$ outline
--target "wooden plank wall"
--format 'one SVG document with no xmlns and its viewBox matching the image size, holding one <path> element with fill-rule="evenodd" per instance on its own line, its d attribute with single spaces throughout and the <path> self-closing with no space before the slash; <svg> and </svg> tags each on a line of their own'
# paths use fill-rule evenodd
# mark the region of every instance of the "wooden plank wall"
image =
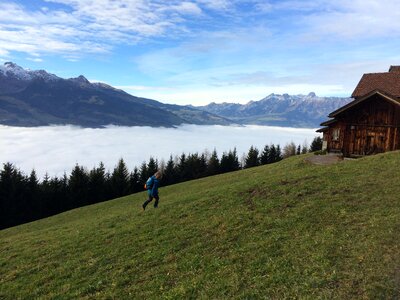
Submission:
<svg viewBox="0 0 400 300">
<path fill-rule="evenodd" d="M 366 155 L 400 149 L 400 107 L 383 99 L 378 95 L 374 95 L 369 99 L 349 109 L 336 118 L 338 122 L 332 125 L 326 135 L 328 143 L 328 151 L 335 152 L 342 152 L 345 156 L 360 155 Z M 333 139 L 335 130 L 340 130 L 339 140 Z"/>
</svg>

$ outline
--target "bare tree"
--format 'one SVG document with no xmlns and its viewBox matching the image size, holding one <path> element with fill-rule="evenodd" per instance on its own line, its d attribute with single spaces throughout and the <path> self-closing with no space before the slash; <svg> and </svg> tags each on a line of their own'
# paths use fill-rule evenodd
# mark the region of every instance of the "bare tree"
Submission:
<svg viewBox="0 0 400 300">
<path fill-rule="evenodd" d="M 292 141 L 284 146 L 283 151 L 283 158 L 288 158 L 288 157 L 296 155 L 296 146 L 294 142 Z"/>
</svg>

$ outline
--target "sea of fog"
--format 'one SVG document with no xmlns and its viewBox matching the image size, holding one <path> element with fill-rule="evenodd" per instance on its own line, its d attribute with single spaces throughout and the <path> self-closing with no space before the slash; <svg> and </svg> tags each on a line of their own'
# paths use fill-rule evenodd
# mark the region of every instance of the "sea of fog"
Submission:
<svg viewBox="0 0 400 300">
<path fill-rule="evenodd" d="M 83 128 L 72 126 L 51 126 L 27 128 L 4 126 L 0 126 L 0 163 L 11 162 L 27 175 L 34 168 L 41 179 L 46 172 L 51 176 L 62 176 L 65 171 L 68 175 L 73 167 L 78 164 L 90 169 L 98 165 L 101 160 L 108 170 L 112 170 L 120 158 L 124 159 L 130 171 L 151 157 L 167 161 L 170 155 L 176 156 L 182 153 L 190 153 L 217 150 L 219 157 L 224 152 L 236 147 L 239 158 L 253 145 L 261 149 L 267 144 L 284 145 L 292 141 L 297 145 L 302 145 L 305 141 L 309 144 L 317 134 L 314 129 L 304 129 L 250 125 L 246 126 L 210 126 L 184 125 L 174 128 L 129 127 L 109 126 L 101 129 Z"/>
</svg>

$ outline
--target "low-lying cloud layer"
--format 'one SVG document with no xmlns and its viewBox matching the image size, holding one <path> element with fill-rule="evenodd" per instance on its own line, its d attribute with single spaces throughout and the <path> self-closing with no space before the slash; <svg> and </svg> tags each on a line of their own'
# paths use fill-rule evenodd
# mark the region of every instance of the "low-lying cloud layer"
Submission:
<svg viewBox="0 0 400 300">
<path fill-rule="evenodd" d="M 124 159 L 130 171 L 151 157 L 167 160 L 170 155 L 179 155 L 183 152 L 187 154 L 206 150 L 211 151 L 216 148 L 219 155 L 236 147 L 239 157 L 253 145 L 261 149 L 267 144 L 274 143 L 282 146 L 291 141 L 302 145 L 306 139 L 309 143 L 316 135 L 315 130 L 259 126 L 247 126 L 243 127 L 227 126 L 206 126 L 184 125 L 177 128 L 125 127 L 110 126 L 104 129 L 81 128 L 70 126 L 56 126 L 27 128 L 0 126 L 0 163 L 11 162 L 27 174 L 34 168 L 41 178 L 47 171 L 50 176 L 62 176 L 65 171 L 68 175 L 76 163 L 90 169 L 98 165 L 101 160 L 108 170 L 112 170 L 120 158 Z"/>
</svg>

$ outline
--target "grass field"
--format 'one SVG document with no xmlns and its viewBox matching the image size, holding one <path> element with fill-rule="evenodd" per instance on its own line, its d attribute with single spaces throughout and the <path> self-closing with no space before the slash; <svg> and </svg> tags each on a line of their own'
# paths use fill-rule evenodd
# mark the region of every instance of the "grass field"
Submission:
<svg viewBox="0 0 400 300">
<path fill-rule="evenodd" d="M 0 299 L 34 298 L 81 299 L 160 299 L 209 299 L 305 298 L 310 299 L 395 299 L 400 297 L 400 152 L 394 152 L 341 163 L 329 166 L 317 166 L 304 163 L 304 156 L 293 157 L 278 163 L 175 185 L 160 189 L 161 202 L 158 210 L 150 206 L 144 213 L 141 208 L 145 192 L 74 210 L 39 221 L 0 231 Z"/>
</svg>

